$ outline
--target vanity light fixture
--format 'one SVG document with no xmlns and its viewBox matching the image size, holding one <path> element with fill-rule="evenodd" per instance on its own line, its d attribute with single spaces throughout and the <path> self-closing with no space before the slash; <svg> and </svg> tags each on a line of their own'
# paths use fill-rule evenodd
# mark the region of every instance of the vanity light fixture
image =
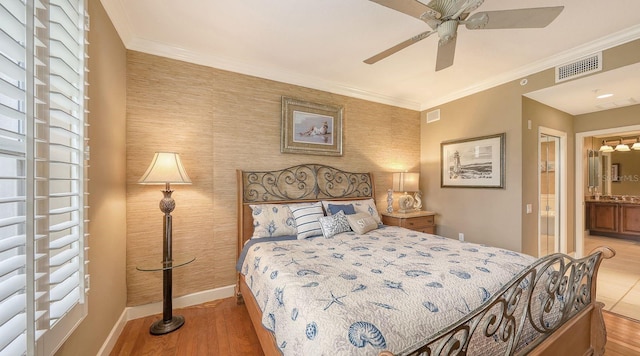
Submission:
<svg viewBox="0 0 640 356">
<path fill-rule="evenodd" d="M 626 152 L 630 151 L 630 149 L 628 145 L 624 144 L 622 139 L 620 139 L 619 144 L 615 147 L 615 151 L 622 152 Z"/>
<path fill-rule="evenodd" d="M 608 145 L 606 141 L 603 141 L 603 143 L 601 147 L 599 149 L 600 152 L 613 152 L 614 150 L 612 146 Z"/>
<path fill-rule="evenodd" d="M 640 150 L 640 138 L 639 136 L 636 140 L 636 142 L 632 145 L 631 149 L 636 150 Z"/>
</svg>

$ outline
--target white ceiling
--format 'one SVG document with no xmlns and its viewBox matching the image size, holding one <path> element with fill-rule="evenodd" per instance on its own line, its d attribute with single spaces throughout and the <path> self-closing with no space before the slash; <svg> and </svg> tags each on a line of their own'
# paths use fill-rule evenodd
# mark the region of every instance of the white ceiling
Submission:
<svg viewBox="0 0 640 356">
<path fill-rule="evenodd" d="M 640 37 L 640 1 L 636 0 L 488 0 L 476 11 L 564 5 L 565 9 L 552 24 L 543 29 L 493 30 L 471 31 L 459 26 L 455 63 L 451 67 L 435 73 L 437 35 L 425 39 L 373 65 L 362 63 L 364 59 L 429 29 L 425 22 L 366 0 L 150 0 L 101 0 L 126 47 L 130 49 L 260 77 L 417 110 L 423 110 L 478 91 L 546 69 Z M 621 79 L 630 77 L 628 72 Z"/>
<path fill-rule="evenodd" d="M 640 62 L 624 67 L 560 84 L 525 95 L 535 100 L 573 115 L 577 115 L 627 106 L 631 105 L 640 104 Z M 611 94 L 611 96 L 601 98 L 597 96 Z"/>
</svg>

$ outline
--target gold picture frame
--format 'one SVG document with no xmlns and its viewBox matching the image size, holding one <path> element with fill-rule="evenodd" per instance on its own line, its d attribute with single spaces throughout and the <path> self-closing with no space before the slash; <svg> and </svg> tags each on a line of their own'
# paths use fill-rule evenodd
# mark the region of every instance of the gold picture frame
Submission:
<svg viewBox="0 0 640 356">
<path fill-rule="evenodd" d="M 343 106 L 314 103 L 286 97 L 282 97 L 281 134 L 281 153 L 292 153 L 318 155 L 343 156 Z"/>
</svg>

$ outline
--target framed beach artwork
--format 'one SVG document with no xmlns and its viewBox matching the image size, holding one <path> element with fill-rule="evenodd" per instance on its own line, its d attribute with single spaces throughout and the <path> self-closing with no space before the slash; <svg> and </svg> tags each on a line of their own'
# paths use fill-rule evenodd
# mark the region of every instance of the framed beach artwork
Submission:
<svg viewBox="0 0 640 356">
<path fill-rule="evenodd" d="M 484 188 L 505 188 L 505 133 L 493 135 L 466 139 L 446 141 L 441 143 L 441 187 Z"/>
<path fill-rule="evenodd" d="M 296 153 L 322 155 L 343 156 L 342 146 L 343 108 L 339 106 L 314 103 L 286 97 L 282 97 L 281 138 L 281 153 Z"/>
</svg>

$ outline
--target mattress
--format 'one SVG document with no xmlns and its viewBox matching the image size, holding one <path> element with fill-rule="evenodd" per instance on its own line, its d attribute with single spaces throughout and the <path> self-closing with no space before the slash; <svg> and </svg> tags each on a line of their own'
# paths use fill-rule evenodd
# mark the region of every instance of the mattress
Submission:
<svg viewBox="0 0 640 356">
<path fill-rule="evenodd" d="M 330 240 L 320 236 L 299 241 L 293 237 L 268 238 L 251 240 L 245 246 L 237 265 L 238 270 L 242 273 L 262 312 L 262 325 L 274 333 L 277 345 L 284 355 L 376 355 L 383 350 L 388 350 L 399 356 L 413 351 L 433 335 L 466 316 L 481 305 L 516 275 L 535 261 L 533 257 L 503 249 L 448 239 L 440 236 L 421 233 L 398 227 L 385 226 L 363 235 L 352 232 L 339 234 Z"/>
</svg>

